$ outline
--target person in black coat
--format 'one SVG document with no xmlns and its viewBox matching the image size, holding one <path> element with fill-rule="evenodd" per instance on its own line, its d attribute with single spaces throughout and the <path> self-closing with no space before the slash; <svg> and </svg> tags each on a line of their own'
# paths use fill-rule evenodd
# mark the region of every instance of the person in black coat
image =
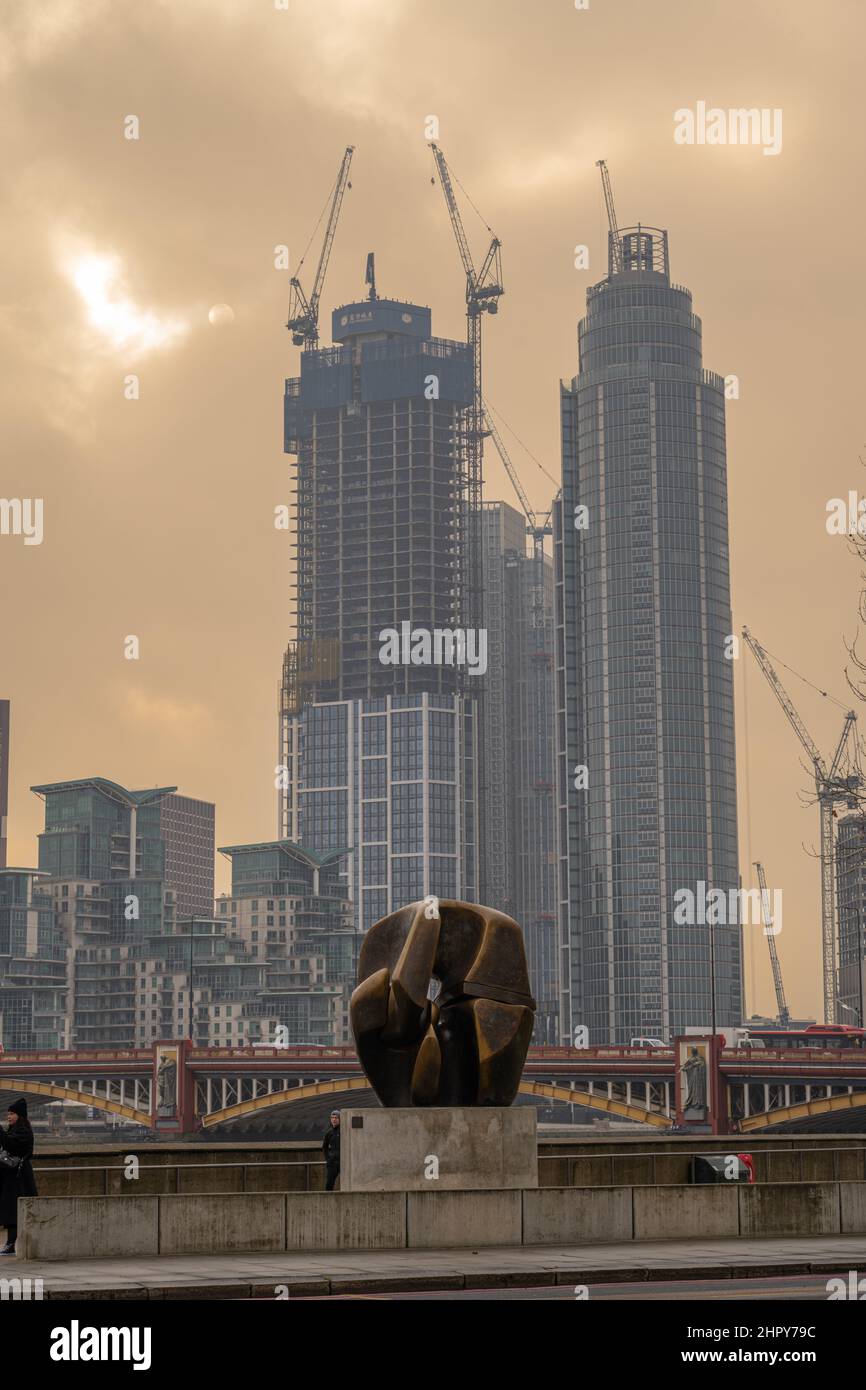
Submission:
<svg viewBox="0 0 866 1390">
<path fill-rule="evenodd" d="M 325 1155 L 326 1167 L 326 1180 L 325 1191 L 333 1191 L 340 1171 L 340 1114 L 339 1110 L 332 1110 L 330 1118 L 330 1124 L 323 1137 L 322 1148 Z"/>
<path fill-rule="evenodd" d="M 0 1147 L 13 1157 L 23 1160 L 16 1172 L 0 1163 L 0 1226 L 6 1227 L 7 1243 L 0 1251 L 0 1255 L 14 1255 L 17 1236 L 17 1204 L 19 1196 L 38 1196 L 31 1161 L 34 1145 L 33 1132 L 27 1117 L 27 1101 L 22 1098 L 13 1103 L 9 1108 L 7 1117 L 9 1127 L 5 1131 L 0 1128 Z"/>
</svg>

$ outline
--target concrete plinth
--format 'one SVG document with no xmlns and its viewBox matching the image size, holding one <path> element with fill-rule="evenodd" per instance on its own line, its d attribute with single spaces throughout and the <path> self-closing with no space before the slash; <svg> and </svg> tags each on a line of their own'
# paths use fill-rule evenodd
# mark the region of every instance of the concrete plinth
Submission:
<svg viewBox="0 0 866 1390">
<path fill-rule="evenodd" d="M 514 1107 L 444 1108 L 390 1108 L 341 1111 L 341 1162 L 340 1185 L 343 1192 L 521 1189 L 538 1187 L 536 1109 L 531 1106 Z"/>
</svg>

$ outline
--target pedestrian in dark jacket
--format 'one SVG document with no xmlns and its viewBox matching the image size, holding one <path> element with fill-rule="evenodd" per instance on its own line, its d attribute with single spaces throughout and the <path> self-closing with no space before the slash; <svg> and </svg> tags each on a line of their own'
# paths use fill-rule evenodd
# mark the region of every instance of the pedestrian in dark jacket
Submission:
<svg viewBox="0 0 866 1390">
<path fill-rule="evenodd" d="M 5 1131 L 0 1127 L 0 1148 L 12 1157 L 23 1160 L 16 1171 L 0 1163 L 0 1225 L 6 1228 L 7 1243 L 0 1251 L 0 1255 L 14 1255 L 17 1236 L 17 1204 L 19 1196 L 36 1196 L 37 1192 L 31 1161 L 34 1145 L 33 1132 L 27 1117 L 27 1102 L 23 1098 L 16 1101 L 9 1107 L 7 1118 L 9 1127 Z"/>
<path fill-rule="evenodd" d="M 326 1163 L 326 1191 L 333 1190 L 340 1171 L 340 1114 L 339 1110 L 332 1110 L 330 1118 L 330 1124 L 324 1135 L 322 1146 Z"/>
</svg>

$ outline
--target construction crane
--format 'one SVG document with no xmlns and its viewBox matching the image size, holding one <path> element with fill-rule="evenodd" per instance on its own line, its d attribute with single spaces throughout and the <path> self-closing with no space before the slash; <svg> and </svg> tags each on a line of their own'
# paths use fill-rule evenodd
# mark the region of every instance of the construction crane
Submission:
<svg viewBox="0 0 866 1390">
<path fill-rule="evenodd" d="M 345 151 L 331 197 L 329 214 L 315 278 L 309 298 L 305 294 L 299 276 L 304 260 L 303 256 L 290 283 L 290 300 L 287 327 L 291 333 L 294 345 L 301 346 L 307 351 L 315 351 L 319 345 L 318 320 L 319 303 L 346 188 L 351 186 L 348 178 L 354 147 L 348 146 Z"/>
<path fill-rule="evenodd" d="M 527 532 L 532 536 L 532 558 L 539 572 L 535 578 L 536 583 L 541 585 L 541 567 L 544 562 L 545 536 L 554 534 L 549 512 L 539 521 L 526 495 L 515 467 L 490 413 L 486 404 L 482 402 L 481 415 L 484 432 L 490 436 L 510 478 L 528 523 Z"/>
<path fill-rule="evenodd" d="M 483 466 L 484 410 L 482 392 L 482 318 L 485 313 L 498 313 L 498 300 L 504 292 L 502 281 L 500 241 L 492 232 L 490 244 L 480 269 L 476 271 L 444 154 L 436 144 L 430 144 L 466 278 L 467 334 L 473 368 L 473 390 L 467 439 L 467 501 L 469 516 L 469 531 L 464 548 L 466 567 L 466 626 L 481 627 L 481 515 Z"/>
<path fill-rule="evenodd" d="M 552 514 L 549 510 L 540 520 L 529 502 L 516 469 L 486 405 L 482 402 L 482 421 L 485 434 L 489 434 L 494 443 L 514 489 L 528 523 L 527 530 L 533 541 L 533 601 L 534 609 L 543 611 L 543 581 L 544 537 L 552 534 Z M 533 611 L 533 626 L 541 626 L 541 612 Z"/>
<path fill-rule="evenodd" d="M 836 1023 L 838 940 L 836 905 L 836 849 L 834 832 L 835 806 L 841 803 L 849 809 L 857 809 L 857 790 L 862 784 L 856 714 L 852 709 L 846 712 L 843 728 L 829 767 L 822 757 L 774 669 L 765 650 L 744 625 L 742 634 L 774 692 L 812 765 L 820 818 L 821 906 L 824 1019 L 827 1024 Z"/>
<path fill-rule="evenodd" d="M 760 887 L 762 916 L 769 949 L 777 1007 L 778 1020 L 781 1027 L 788 1027 L 790 1023 L 790 1015 L 785 996 L 780 963 L 776 947 L 774 927 L 764 869 L 760 862 L 756 862 L 754 866 L 757 872 Z"/>
<path fill-rule="evenodd" d="M 597 160 L 596 165 L 601 171 L 602 184 L 610 232 L 609 240 L 610 260 L 616 274 L 622 271 L 622 247 L 618 232 L 618 226 L 614 204 L 612 188 L 609 172 L 605 160 Z"/>
</svg>

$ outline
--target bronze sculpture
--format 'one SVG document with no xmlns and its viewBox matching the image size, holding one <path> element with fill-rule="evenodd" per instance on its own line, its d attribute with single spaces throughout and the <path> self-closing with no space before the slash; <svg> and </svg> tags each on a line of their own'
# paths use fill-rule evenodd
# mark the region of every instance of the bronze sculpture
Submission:
<svg viewBox="0 0 866 1390">
<path fill-rule="evenodd" d="M 357 986 L 351 998 L 351 1022 L 361 1065 L 378 1097 L 384 1106 L 510 1106 L 515 1099 L 532 1032 L 535 1002 L 531 995 L 521 927 L 509 917 L 481 905 L 431 898 L 404 907 L 377 922 L 368 931 L 361 945 Z M 438 985 L 438 993 L 431 999 L 431 981 Z"/>
</svg>

